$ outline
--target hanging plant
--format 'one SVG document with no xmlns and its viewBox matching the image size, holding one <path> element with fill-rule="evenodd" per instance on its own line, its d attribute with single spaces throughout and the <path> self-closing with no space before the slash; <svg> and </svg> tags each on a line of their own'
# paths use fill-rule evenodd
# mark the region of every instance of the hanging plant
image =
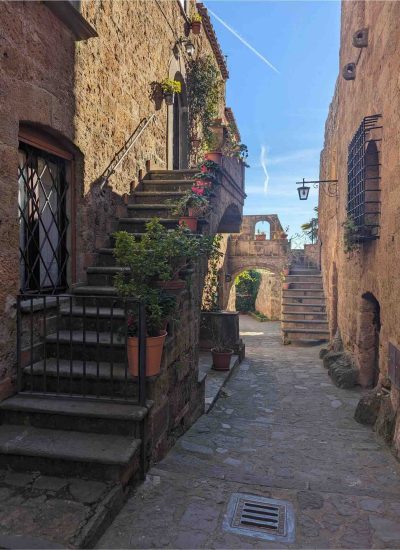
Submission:
<svg viewBox="0 0 400 550">
<path fill-rule="evenodd" d="M 190 120 L 191 134 L 196 135 L 197 126 L 200 126 L 203 137 L 203 145 L 207 148 L 209 148 L 213 138 L 211 128 L 215 119 L 218 115 L 219 105 L 222 95 L 222 82 L 218 70 L 210 55 L 196 59 L 190 60 L 188 64 L 187 74 L 188 90 L 188 98 L 190 109 Z"/>
<path fill-rule="evenodd" d="M 200 34 L 201 28 L 202 17 L 201 16 L 198 12 L 196 12 L 192 15 L 191 20 L 191 29 L 193 33 L 193 34 L 197 35 Z"/>
<path fill-rule="evenodd" d="M 181 93 L 182 88 L 181 87 L 181 81 L 172 80 L 167 78 L 161 82 L 161 87 L 167 105 L 173 105 L 174 101 L 174 97 L 176 93 Z"/>
</svg>

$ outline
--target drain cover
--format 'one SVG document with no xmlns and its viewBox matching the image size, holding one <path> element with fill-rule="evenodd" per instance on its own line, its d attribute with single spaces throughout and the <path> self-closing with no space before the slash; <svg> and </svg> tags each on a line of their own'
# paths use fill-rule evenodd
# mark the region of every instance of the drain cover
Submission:
<svg viewBox="0 0 400 550">
<path fill-rule="evenodd" d="M 294 542 L 294 514 L 292 505 L 288 502 L 281 500 L 270 499 L 254 495 L 239 493 L 234 493 L 229 502 L 227 513 L 224 519 L 224 530 L 234 533 L 269 540 L 275 540 L 283 542 Z"/>
</svg>

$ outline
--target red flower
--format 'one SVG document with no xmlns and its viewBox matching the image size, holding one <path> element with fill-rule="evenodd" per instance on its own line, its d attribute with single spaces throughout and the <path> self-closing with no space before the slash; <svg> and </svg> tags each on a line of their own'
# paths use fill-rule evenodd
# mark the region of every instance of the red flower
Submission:
<svg viewBox="0 0 400 550">
<path fill-rule="evenodd" d="M 202 173 L 206 173 L 207 171 L 207 167 L 204 165 L 201 166 L 201 171 Z"/>
</svg>

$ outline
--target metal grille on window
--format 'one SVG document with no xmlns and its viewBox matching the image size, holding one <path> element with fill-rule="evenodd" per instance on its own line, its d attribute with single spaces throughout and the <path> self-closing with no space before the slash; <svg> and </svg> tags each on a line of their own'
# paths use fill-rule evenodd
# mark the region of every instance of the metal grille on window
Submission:
<svg viewBox="0 0 400 550">
<path fill-rule="evenodd" d="M 21 293 L 34 293 L 38 292 L 53 293 L 65 290 L 67 286 L 66 272 L 68 259 L 67 238 L 68 220 L 66 214 L 66 206 L 68 186 L 66 178 L 66 168 L 64 160 L 22 143 L 19 150 L 19 161 L 18 176 L 19 194 L 18 201 L 20 236 L 20 265 Z"/>
<path fill-rule="evenodd" d="M 377 145 L 381 140 L 380 134 L 382 127 L 377 123 L 382 115 L 371 115 L 363 119 L 348 148 L 348 199 L 347 208 L 348 216 L 357 228 L 359 240 L 371 240 L 379 237 L 380 215 L 380 152 Z"/>
</svg>

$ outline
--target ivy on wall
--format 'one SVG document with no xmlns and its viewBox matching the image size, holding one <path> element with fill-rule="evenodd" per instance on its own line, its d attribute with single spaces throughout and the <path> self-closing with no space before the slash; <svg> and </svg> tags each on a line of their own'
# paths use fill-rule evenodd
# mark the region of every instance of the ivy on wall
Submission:
<svg viewBox="0 0 400 550">
<path fill-rule="evenodd" d="M 190 129 L 192 136 L 197 135 L 197 128 L 200 127 L 202 134 L 205 148 L 210 148 L 212 145 L 213 135 L 211 130 L 211 126 L 214 120 L 218 115 L 219 104 L 222 96 L 223 84 L 216 66 L 210 56 L 203 56 L 189 61 L 187 71 L 188 96 Z"/>
</svg>

